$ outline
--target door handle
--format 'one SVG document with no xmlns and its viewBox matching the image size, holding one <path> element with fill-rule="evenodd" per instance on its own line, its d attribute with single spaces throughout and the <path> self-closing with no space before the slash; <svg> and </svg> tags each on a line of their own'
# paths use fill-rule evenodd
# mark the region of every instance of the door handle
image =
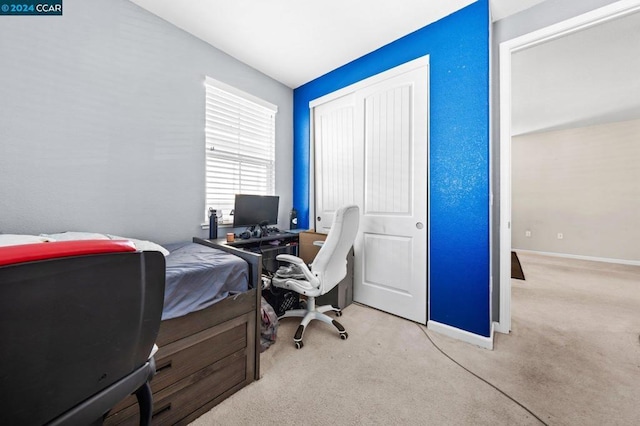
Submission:
<svg viewBox="0 0 640 426">
<path fill-rule="evenodd" d="M 416 228 L 419 229 L 423 229 L 424 226 L 422 222 L 417 222 L 416 224 Z"/>
</svg>

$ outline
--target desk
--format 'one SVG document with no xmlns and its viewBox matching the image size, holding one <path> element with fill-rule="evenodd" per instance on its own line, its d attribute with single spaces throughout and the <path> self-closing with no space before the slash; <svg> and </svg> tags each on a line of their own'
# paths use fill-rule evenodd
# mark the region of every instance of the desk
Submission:
<svg viewBox="0 0 640 426">
<path fill-rule="evenodd" d="M 280 254 L 290 254 L 296 256 L 298 255 L 298 248 L 299 238 L 298 233 L 290 233 L 286 231 L 258 238 L 241 239 L 237 238 L 232 242 L 227 242 L 225 238 L 210 240 L 206 240 L 216 245 L 232 247 L 238 249 L 249 251 L 262 255 L 262 266 L 264 270 L 273 273 L 278 269 L 280 263 L 276 260 L 276 256 Z"/>
<path fill-rule="evenodd" d="M 233 242 L 227 242 L 226 239 L 206 240 L 210 246 L 223 246 L 226 251 L 240 250 L 253 252 L 262 256 L 262 269 L 269 272 L 274 273 L 280 265 L 276 258 L 277 254 L 290 254 L 301 257 L 307 263 L 311 263 L 319 249 L 320 242 L 326 238 L 326 234 L 317 234 L 313 232 L 296 230 L 292 232 L 283 232 L 261 238 L 237 239 Z M 347 276 L 328 293 L 315 299 L 318 304 L 330 304 L 344 308 L 353 302 L 354 253 L 352 248 L 347 257 Z M 302 253 L 298 250 L 302 245 L 302 249 Z M 278 243 L 271 244 L 274 240 Z M 308 249 L 313 246 L 313 250 Z M 258 273 L 262 274 L 262 270 Z"/>
<path fill-rule="evenodd" d="M 241 239 L 237 238 L 232 242 L 227 242 L 226 238 L 202 240 L 200 241 L 205 241 L 205 245 L 218 248 L 231 253 L 240 251 L 245 252 L 253 252 L 250 256 L 259 255 L 258 265 L 249 265 L 257 269 L 256 273 L 263 276 L 275 273 L 280 266 L 280 262 L 276 260 L 276 256 L 280 254 L 289 254 L 298 256 L 299 232 L 281 232 L 258 238 Z M 272 289 L 265 289 L 260 292 L 281 316 L 286 309 L 294 308 L 298 308 L 298 294 L 292 291 L 277 289 L 279 292 L 272 292 Z"/>
</svg>

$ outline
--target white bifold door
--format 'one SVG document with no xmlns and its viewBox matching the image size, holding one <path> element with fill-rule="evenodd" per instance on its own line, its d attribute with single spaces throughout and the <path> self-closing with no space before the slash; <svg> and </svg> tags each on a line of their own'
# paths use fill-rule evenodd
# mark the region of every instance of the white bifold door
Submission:
<svg viewBox="0 0 640 426">
<path fill-rule="evenodd" d="M 424 324 L 427 318 L 427 208 L 428 144 L 428 64 L 425 57 L 353 85 L 353 90 L 343 89 L 336 96 L 314 106 L 315 180 L 315 223 L 317 232 L 328 232 L 335 210 L 344 204 L 358 204 L 361 209 L 361 222 L 355 245 L 354 301 Z"/>
</svg>

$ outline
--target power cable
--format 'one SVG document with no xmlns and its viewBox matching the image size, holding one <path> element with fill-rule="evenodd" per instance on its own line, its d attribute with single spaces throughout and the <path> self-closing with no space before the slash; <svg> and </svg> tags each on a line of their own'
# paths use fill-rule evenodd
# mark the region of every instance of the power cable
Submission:
<svg viewBox="0 0 640 426">
<path fill-rule="evenodd" d="M 548 426 L 548 424 L 534 413 L 528 408 L 492 383 L 478 375 L 464 366 L 454 359 L 440 348 L 431 338 L 428 334 L 426 330 L 420 324 L 416 324 L 419 328 L 425 335 L 434 347 L 447 358 L 460 367 L 472 375 L 485 383 L 493 388 L 506 397 L 519 406 L 539 421 L 543 425 Z"/>
</svg>

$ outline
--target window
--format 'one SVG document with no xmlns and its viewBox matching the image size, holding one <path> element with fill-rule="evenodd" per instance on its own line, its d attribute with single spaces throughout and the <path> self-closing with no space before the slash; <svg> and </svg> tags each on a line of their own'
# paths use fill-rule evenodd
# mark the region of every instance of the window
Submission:
<svg viewBox="0 0 640 426">
<path fill-rule="evenodd" d="M 205 132 L 206 136 L 206 171 L 205 222 L 207 222 L 209 207 L 223 212 L 223 223 L 230 219 L 229 213 L 233 208 L 235 194 L 275 195 L 275 115 L 278 107 L 267 102 L 222 83 L 207 77 L 205 82 L 206 92 Z"/>
</svg>

